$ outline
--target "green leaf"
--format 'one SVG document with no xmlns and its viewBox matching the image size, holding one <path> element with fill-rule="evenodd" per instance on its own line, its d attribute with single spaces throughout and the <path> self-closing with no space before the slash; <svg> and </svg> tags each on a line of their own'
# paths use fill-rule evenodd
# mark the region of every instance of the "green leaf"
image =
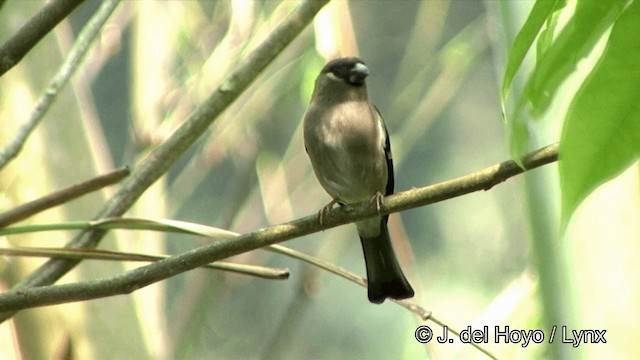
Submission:
<svg viewBox="0 0 640 360">
<path fill-rule="evenodd" d="M 573 100 L 563 127 L 560 145 L 560 161 L 559 166 L 562 195 L 562 223 L 564 228 L 576 208 L 597 186 L 619 174 L 640 157 L 640 35 L 640 1 L 634 1 L 627 7 L 614 24 L 606 47 L 599 61 Z"/>
<path fill-rule="evenodd" d="M 531 113 L 534 118 L 540 116 L 548 107 L 554 98 L 559 87 L 562 83 L 575 69 L 578 61 L 589 54 L 598 40 L 624 8 L 624 1 L 577 1 L 574 15 L 545 53 L 542 59 L 538 59 L 535 69 L 527 81 L 518 108 L 521 109 L 531 104 Z"/>
<path fill-rule="evenodd" d="M 515 75 L 543 25 L 547 20 L 549 16 L 554 10 L 557 4 L 564 4 L 565 1 L 555 0 L 553 1 L 537 1 L 534 5 L 525 23 L 517 35 L 511 49 L 504 77 L 501 93 L 503 105 L 506 101 L 508 91 Z"/>
<path fill-rule="evenodd" d="M 509 90 L 515 76 L 538 34 L 540 34 L 536 45 L 537 55 L 536 59 L 540 59 L 550 46 L 552 41 L 559 12 L 566 4 L 566 0 L 556 0 L 552 1 L 536 1 L 525 23 L 516 37 L 511 49 L 505 73 L 501 91 L 501 103 L 503 115 L 508 128 L 509 138 L 509 147 L 511 158 L 522 167 L 521 158 L 528 148 L 529 130 L 523 112 L 520 99 L 514 113 L 509 117 L 506 110 L 506 103 Z"/>
<path fill-rule="evenodd" d="M 521 114 L 515 114 L 509 126 L 509 148 L 511 157 L 519 167 L 524 168 L 523 160 L 523 156 L 526 152 L 526 148 L 528 143 L 529 133 L 528 123 L 524 121 Z"/>
<path fill-rule="evenodd" d="M 567 4 L 563 1 L 563 2 L 558 4 L 558 5 L 554 10 L 548 17 L 546 21 L 545 27 L 540 33 L 536 46 L 536 59 L 542 59 L 551 46 L 553 41 L 558 20 L 561 12 L 557 11 Z"/>
</svg>

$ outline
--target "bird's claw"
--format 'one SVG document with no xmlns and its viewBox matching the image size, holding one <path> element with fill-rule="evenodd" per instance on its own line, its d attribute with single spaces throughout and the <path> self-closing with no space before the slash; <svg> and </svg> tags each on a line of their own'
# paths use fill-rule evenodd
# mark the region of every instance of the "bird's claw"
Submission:
<svg viewBox="0 0 640 360">
<path fill-rule="evenodd" d="M 318 211 L 318 219 L 321 227 L 323 228 L 324 220 L 324 216 L 330 212 L 331 212 L 332 208 L 337 202 L 337 200 L 333 199 L 333 200 L 323 207 Z"/>
<path fill-rule="evenodd" d="M 374 203 L 378 212 L 380 212 L 382 205 L 383 207 L 384 201 L 384 194 L 383 196 L 380 192 L 376 192 L 369 202 Z"/>
</svg>

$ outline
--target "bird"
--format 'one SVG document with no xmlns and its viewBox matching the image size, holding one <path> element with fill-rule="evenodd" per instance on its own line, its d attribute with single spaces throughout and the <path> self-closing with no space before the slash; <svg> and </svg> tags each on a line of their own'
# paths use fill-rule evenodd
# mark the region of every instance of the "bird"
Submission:
<svg viewBox="0 0 640 360">
<path fill-rule="evenodd" d="M 333 200 L 318 212 L 321 225 L 323 215 L 330 211 L 336 203 L 342 206 L 370 200 L 380 210 L 384 197 L 394 192 L 393 162 L 388 132 L 378 109 L 370 103 L 365 80 L 369 75 L 369 69 L 361 59 L 356 57 L 341 57 L 327 62 L 316 79 L 310 102 L 303 118 L 303 136 L 306 151 L 310 159 L 313 170 L 320 184 Z M 355 222 L 365 260 L 368 288 L 368 298 L 371 303 L 382 304 L 387 297 L 398 300 L 414 297 L 414 291 L 405 276 L 396 258 L 387 227 L 388 214 Z"/>
</svg>

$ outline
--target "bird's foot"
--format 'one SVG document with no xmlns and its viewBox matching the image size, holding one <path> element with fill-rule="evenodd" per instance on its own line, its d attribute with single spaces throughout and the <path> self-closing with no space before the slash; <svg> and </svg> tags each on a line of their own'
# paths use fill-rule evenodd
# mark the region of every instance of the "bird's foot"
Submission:
<svg viewBox="0 0 640 360">
<path fill-rule="evenodd" d="M 321 227 L 324 228 L 324 216 L 330 212 L 335 204 L 338 203 L 337 200 L 333 199 L 333 200 L 323 207 L 318 211 L 318 219 Z"/>
<path fill-rule="evenodd" d="M 383 196 L 380 192 L 376 192 L 370 201 L 372 204 L 375 203 L 376 208 L 378 212 L 380 212 L 382 205 L 383 207 L 384 201 L 384 194 Z"/>
</svg>

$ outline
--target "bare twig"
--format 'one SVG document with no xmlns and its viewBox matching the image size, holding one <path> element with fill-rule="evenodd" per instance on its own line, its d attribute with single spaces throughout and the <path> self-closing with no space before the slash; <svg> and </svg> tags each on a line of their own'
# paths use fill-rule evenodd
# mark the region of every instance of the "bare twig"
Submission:
<svg viewBox="0 0 640 360">
<path fill-rule="evenodd" d="M 367 286 L 367 280 L 341 267 L 318 259 L 314 257 L 286 247 L 277 245 L 271 245 L 265 249 L 297 259 L 298 259 L 326 270 L 337 275 L 362 286 L 366 288 Z M 394 302 L 419 316 L 423 320 L 428 320 L 431 316 L 431 312 L 425 309 L 411 300 L 398 300 L 390 299 Z"/>
<path fill-rule="evenodd" d="M 24 204 L 0 214 L 0 229 L 6 226 L 24 219 L 37 213 L 64 203 L 86 194 L 93 192 L 118 182 L 129 175 L 129 168 L 120 168 L 104 175 L 101 175 L 86 181 L 55 192 L 40 198 Z"/>
<path fill-rule="evenodd" d="M 101 7 L 85 26 L 80 33 L 69 55 L 52 81 L 37 102 L 27 121 L 22 125 L 9 143 L 4 148 L 0 150 L 0 170 L 6 166 L 11 160 L 17 156 L 23 147 L 28 137 L 35 128 L 41 121 L 60 91 L 67 83 L 72 74 L 73 74 L 84 57 L 90 45 L 97 35 L 109 16 L 112 14 L 120 0 L 111 0 L 103 2 Z M 79 2 L 76 0 L 59 0 L 50 2 L 47 6 L 55 4 Z M 0 56 L 2 56 L 3 48 L 0 48 Z"/>
<path fill-rule="evenodd" d="M 0 77 L 14 66 L 46 35 L 60 22 L 70 14 L 83 0 L 55 0 L 47 3 L 38 13 L 19 29 L 17 33 L 7 41 L 0 47 Z"/>
<path fill-rule="evenodd" d="M 150 284 L 201 266 L 205 264 L 245 252 L 366 218 L 418 207 L 481 190 L 486 190 L 522 172 L 556 161 L 558 157 L 558 145 L 554 144 L 536 151 L 523 159 L 524 169 L 520 168 L 512 161 L 507 161 L 468 175 L 426 187 L 401 192 L 386 198 L 385 205 L 380 212 L 368 201 L 355 205 L 349 210 L 338 208 L 324 216 L 322 228 L 315 215 L 241 235 L 234 238 L 226 238 L 211 244 L 130 271 L 118 276 L 79 283 L 16 289 L 0 294 L 0 311 L 10 312 L 33 307 L 99 298 L 121 294 L 127 294 Z"/>
<path fill-rule="evenodd" d="M 0 255 L 15 256 L 40 257 L 74 259 L 86 259 L 116 261 L 149 262 L 154 262 L 169 257 L 168 255 L 153 255 L 93 249 L 62 248 L 20 247 L 13 247 L 9 248 L 0 248 Z M 273 280 L 283 280 L 289 278 L 289 271 L 286 269 L 280 269 L 253 265 L 241 264 L 220 261 L 202 266 L 202 268 L 225 271 L 245 275 L 253 276 Z"/>
<path fill-rule="evenodd" d="M 127 179 L 114 197 L 110 200 L 96 218 L 121 216 L 141 196 L 143 192 L 167 171 L 175 162 L 206 130 L 217 118 L 258 76 L 271 61 L 301 32 L 328 0 L 307 0 L 296 7 L 282 23 L 278 25 L 259 47 L 255 49 L 243 64 L 223 82 L 185 122 L 161 145 L 149 154 L 135 169 L 131 177 Z M 78 264 L 78 260 L 51 259 L 14 287 L 17 292 L 30 287 L 47 285 L 53 283 Z M 88 248 L 95 247 L 105 235 L 105 230 L 88 230 L 81 233 L 66 246 Z M 0 322 L 12 316 L 13 312 L 0 313 Z M 9 310 L 8 306 L 0 306 L 0 311 Z"/>
</svg>

